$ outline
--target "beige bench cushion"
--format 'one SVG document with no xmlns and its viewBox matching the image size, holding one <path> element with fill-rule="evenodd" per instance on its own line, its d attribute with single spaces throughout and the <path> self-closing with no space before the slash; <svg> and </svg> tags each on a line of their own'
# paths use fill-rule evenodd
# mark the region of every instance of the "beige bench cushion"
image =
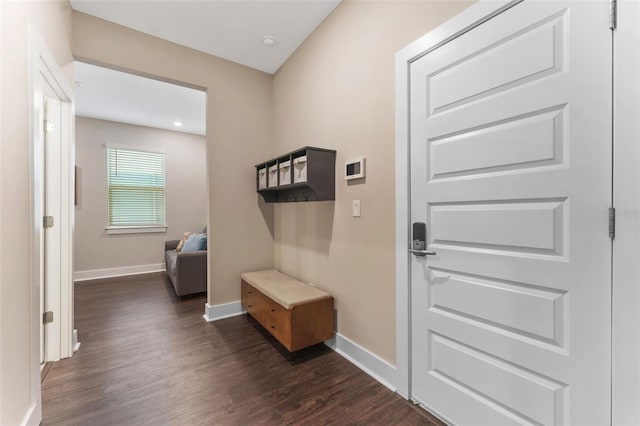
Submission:
<svg viewBox="0 0 640 426">
<path fill-rule="evenodd" d="M 276 270 L 267 270 L 263 271 L 241 273 L 241 278 L 249 284 L 261 292 L 287 309 L 289 309 L 296 304 L 324 299 L 331 297 L 328 293 L 281 273 Z"/>
</svg>

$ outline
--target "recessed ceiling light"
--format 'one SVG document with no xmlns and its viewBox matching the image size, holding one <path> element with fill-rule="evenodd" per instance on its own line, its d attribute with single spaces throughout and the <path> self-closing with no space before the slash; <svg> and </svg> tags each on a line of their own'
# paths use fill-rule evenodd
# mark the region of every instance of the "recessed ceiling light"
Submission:
<svg viewBox="0 0 640 426">
<path fill-rule="evenodd" d="M 179 121 L 175 121 L 174 120 L 173 125 L 177 127 L 181 127 L 183 124 L 183 123 Z"/>
<path fill-rule="evenodd" d="M 276 38 L 272 36 L 265 36 L 264 38 L 263 36 L 263 41 L 264 45 L 269 46 L 274 46 L 277 42 Z"/>
</svg>

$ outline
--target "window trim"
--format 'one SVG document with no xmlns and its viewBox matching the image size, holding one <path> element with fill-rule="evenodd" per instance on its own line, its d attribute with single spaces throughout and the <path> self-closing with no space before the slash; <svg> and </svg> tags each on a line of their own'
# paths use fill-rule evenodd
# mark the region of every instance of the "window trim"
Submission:
<svg viewBox="0 0 640 426">
<path fill-rule="evenodd" d="M 165 225 L 155 225 L 151 226 L 143 225 L 137 225 L 127 226 L 123 225 L 107 226 L 105 228 L 107 235 L 133 234 L 161 233 L 166 233 L 168 227 L 165 223 Z"/>
</svg>

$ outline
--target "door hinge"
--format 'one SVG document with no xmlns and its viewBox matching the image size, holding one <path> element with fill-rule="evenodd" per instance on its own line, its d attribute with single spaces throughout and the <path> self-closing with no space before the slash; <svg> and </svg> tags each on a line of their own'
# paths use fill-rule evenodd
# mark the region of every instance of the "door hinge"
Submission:
<svg viewBox="0 0 640 426">
<path fill-rule="evenodd" d="M 54 124 L 52 121 L 44 119 L 44 129 L 45 133 L 50 133 L 54 132 Z"/>
<path fill-rule="evenodd" d="M 611 207 L 610 207 L 608 211 L 609 223 L 609 236 L 611 240 L 615 239 L 615 218 L 616 220 L 615 208 Z"/>
<path fill-rule="evenodd" d="M 609 26 L 611 30 L 615 30 L 617 26 L 617 0 L 609 0 Z"/>
<path fill-rule="evenodd" d="M 43 313 L 42 320 L 43 324 L 53 323 L 52 322 L 54 321 L 54 316 L 52 311 L 48 311 Z"/>
<path fill-rule="evenodd" d="M 54 217 L 52 216 L 44 216 L 43 219 L 43 227 L 46 228 L 52 228 L 54 225 Z"/>
</svg>

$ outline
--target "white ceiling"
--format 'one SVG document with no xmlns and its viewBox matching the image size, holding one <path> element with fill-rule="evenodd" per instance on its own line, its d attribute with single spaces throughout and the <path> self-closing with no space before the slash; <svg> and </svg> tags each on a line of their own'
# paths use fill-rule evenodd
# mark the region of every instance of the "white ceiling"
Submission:
<svg viewBox="0 0 640 426">
<path fill-rule="evenodd" d="M 206 93 L 201 91 L 88 64 L 75 62 L 76 87 L 74 92 L 76 115 L 81 116 L 203 135 L 206 131 Z M 175 121 L 183 123 L 181 127 L 174 126 Z"/>
<path fill-rule="evenodd" d="M 272 74 L 276 71 L 318 25 L 331 13 L 341 0 L 70 0 L 73 9 L 149 34 Z M 272 46 L 266 46 L 263 42 L 264 36 L 274 36 L 278 42 Z"/>
</svg>

